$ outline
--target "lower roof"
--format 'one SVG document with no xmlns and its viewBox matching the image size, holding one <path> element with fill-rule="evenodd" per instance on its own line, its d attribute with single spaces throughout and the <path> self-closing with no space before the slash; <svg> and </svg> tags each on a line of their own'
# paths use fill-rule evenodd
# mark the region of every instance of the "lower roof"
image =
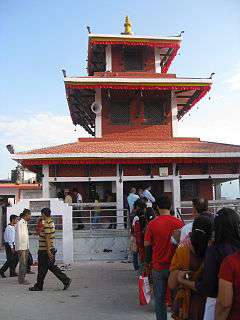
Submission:
<svg viewBox="0 0 240 320">
<path fill-rule="evenodd" d="M 13 183 L 0 183 L 0 189 L 4 189 L 5 188 L 10 189 L 11 187 L 11 189 L 28 190 L 39 190 L 41 189 L 41 185 L 37 184 L 25 184 L 19 183 L 21 184 Z"/>
<path fill-rule="evenodd" d="M 196 138 L 174 138 L 170 140 L 144 141 L 121 141 L 92 138 L 85 138 L 75 142 L 56 146 L 17 153 L 12 156 L 12 159 L 21 161 L 33 160 L 32 164 L 34 163 L 39 164 L 44 160 L 55 160 L 54 162 L 63 159 L 70 162 L 77 159 L 89 161 L 92 159 L 100 160 L 109 159 L 167 159 L 208 158 L 234 159 L 240 162 L 240 146 L 227 144 L 202 141 Z"/>
</svg>

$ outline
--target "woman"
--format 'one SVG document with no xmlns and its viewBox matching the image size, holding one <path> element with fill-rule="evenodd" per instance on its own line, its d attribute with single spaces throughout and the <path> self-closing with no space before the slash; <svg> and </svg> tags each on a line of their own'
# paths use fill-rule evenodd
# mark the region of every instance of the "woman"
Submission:
<svg viewBox="0 0 240 320">
<path fill-rule="evenodd" d="M 198 279 L 202 272 L 203 268 L 203 261 L 208 244 L 212 234 L 212 224 L 210 219 L 204 216 L 200 216 L 194 220 L 192 231 L 190 235 L 190 244 L 188 245 L 182 246 L 177 249 L 171 263 L 170 272 L 168 283 L 169 287 L 176 292 L 176 294 L 173 306 L 173 315 L 174 319 L 183 320 L 187 319 L 192 320 L 202 319 L 204 311 L 205 299 L 203 296 L 184 287 L 178 282 L 178 275 L 181 270 L 188 270 L 187 275 L 193 280 Z"/>
<path fill-rule="evenodd" d="M 221 265 L 219 276 L 219 289 L 216 308 L 216 320 L 238 320 L 240 317 L 240 250 L 235 253 L 226 257 Z"/>
<path fill-rule="evenodd" d="M 213 244 L 207 248 L 204 264 L 202 280 L 192 281 L 185 279 L 186 272 L 180 272 L 178 275 L 178 281 L 187 288 L 191 289 L 204 296 L 208 297 L 205 308 L 204 320 L 215 320 L 215 311 L 216 299 L 218 292 L 218 275 L 221 264 L 224 258 L 240 249 L 240 217 L 235 211 L 229 208 L 224 208 L 219 210 L 214 221 L 214 231 L 215 235 Z"/>
</svg>

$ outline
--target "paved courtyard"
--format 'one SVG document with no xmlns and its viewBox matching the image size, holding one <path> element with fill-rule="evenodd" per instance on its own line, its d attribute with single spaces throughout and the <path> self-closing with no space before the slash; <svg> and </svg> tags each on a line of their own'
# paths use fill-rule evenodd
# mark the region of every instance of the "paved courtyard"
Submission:
<svg viewBox="0 0 240 320">
<path fill-rule="evenodd" d="M 154 320 L 155 318 L 152 305 L 141 307 L 138 302 L 137 281 L 135 273 L 132 271 L 131 264 L 119 262 L 85 262 L 73 266 L 71 271 L 66 272 L 73 280 L 72 285 L 68 291 L 62 291 L 61 283 L 50 273 L 48 274 L 45 287 L 43 292 L 29 292 L 27 287 L 17 285 L 17 278 L 12 278 L 0 279 L 0 318 L 6 320 L 73 320 L 96 320 L 101 319 L 108 320 Z M 33 284 L 37 275 L 31 275 L 27 278 Z"/>
</svg>

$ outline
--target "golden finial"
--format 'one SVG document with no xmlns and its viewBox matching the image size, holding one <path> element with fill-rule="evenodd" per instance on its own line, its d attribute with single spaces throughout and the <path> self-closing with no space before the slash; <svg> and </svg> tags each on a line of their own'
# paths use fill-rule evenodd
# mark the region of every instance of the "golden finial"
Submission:
<svg viewBox="0 0 240 320">
<path fill-rule="evenodd" d="M 121 33 L 127 35 L 131 35 L 133 34 L 132 32 L 132 28 L 131 30 L 132 25 L 130 20 L 128 16 L 126 16 L 124 25 L 125 29 L 123 33 Z"/>
</svg>

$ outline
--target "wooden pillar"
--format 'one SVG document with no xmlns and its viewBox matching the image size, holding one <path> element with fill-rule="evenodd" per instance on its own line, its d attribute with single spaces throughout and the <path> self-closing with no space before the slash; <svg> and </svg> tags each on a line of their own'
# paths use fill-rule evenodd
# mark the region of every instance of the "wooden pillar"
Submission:
<svg viewBox="0 0 240 320">
<path fill-rule="evenodd" d="M 106 57 L 106 70 L 107 72 L 111 72 L 112 70 L 112 58 L 111 45 L 107 45 L 106 48 L 106 53 L 105 51 Z"/>
<path fill-rule="evenodd" d="M 161 64 L 160 53 L 160 48 L 155 47 L 154 49 L 155 57 L 155 72 L 157 73 L 161 73 L 161 67 L 160 62 Z"/>
<path fill-rule="evenodd" d="M 48 198 L 50 197 L 49 182 L 49 165 L 43 165 L 42 168 L 42 175 L 43 173 L 42 182 L 42 198 Z"/>
<path fill-rule="evenodd" d="M 124 227 L 124 217 L 123 194 L 123 188 L 122 173 L 118 164 L 117 166 L 117 171 L 116 178 L 117 176 L 116 183 L 116 191 L 117 215 L 117 228 L 119 229 L 123 229 Z"/>
<path fill-rule="evenodd" d="M 174 91 L 171 91 L 171 104 L 172 120 L 172 129 L 173 137 L 175 137 L 177 136 L 178 128 L 178 120 L 177 116 L 178 112 L 177 103 L 176 95 Z"/>
<path fill-rule="evenodd" d="M 101 138 L 102 136 L 102 111 L 98 113 L 96 113 L 95 124 L 95 137 L 97 138 Z M 102 89 L 99 88 L 95 89 L 95 102 L 102 106 L 101 90 Z"/>
</svg>

